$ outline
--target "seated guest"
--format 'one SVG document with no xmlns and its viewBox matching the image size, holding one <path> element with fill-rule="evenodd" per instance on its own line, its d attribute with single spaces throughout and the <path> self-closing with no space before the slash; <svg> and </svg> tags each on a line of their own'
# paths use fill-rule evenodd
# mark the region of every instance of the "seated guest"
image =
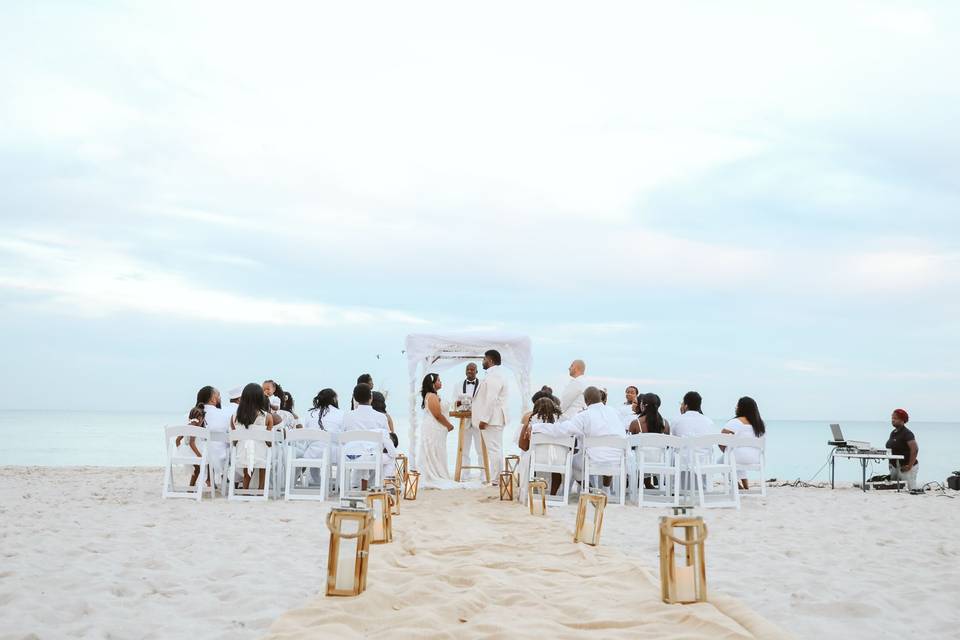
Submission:
<svg viewBox="0 0 960 640">
<path fill-rule="evenodd" d="M 278 391 L 279 386 L 274 380 L 268 379 L 263 382 L 262 385 L 263 392 L 266 397 L 269 398 L 276 396 Z"/>
<path fill-rule="evenodd" d="M 681 437 L 691 437 L 712 434 L 717 432 L 713 421 L 702 414 L 702 397 L 696 391 L 691 391 L 685 394 L 680 407 L 681 415 L 674 423 L 671 430 L 672 434 Z"/>
<path fill-rule="evenodd" d="M 362 456 L 372 460 L 379 456 L 383 470 L 383 477 L 387 477 L 391 474 L 397 451 L 390 437 L 389 426 L 385 415 L 374 410 L 371 405 L 373 392 L 369 385 L 360 383 L 354 387 L 353 394 L 353 401 L 356 407 L 344 416 L 343 425 L 343 432 L 356 431 L 382 431 L 382 447 L 376 447 L 363 443 L 347 443 L 345 452 L 348 458 L 356 459 Z M 367 485 L 367 479 L 362 479 L 362 487 L 365 491 Z"/>
<path fill-rule="evenodd" d="M 280 412 L 281 401 L 279 397 L 275 396 L 266 397 L 269 408 L 270 414 L 273 417 L 274 427 L 286 427 L 285 421 L 279 412 Z"/>
<path fill-rule="evenodd" d="M 637 387 L 633 386 L 628 386 L 625 390 L 625 402 L 618 406 L 617 410 L 625 424 L 629 424 L 637 413 L 636 409 L 639 393 Z"/>
<path fill-rule="evenodd" d="M 635 410 L 637 417 L 629 425 L 628 430 L 631 434 L 644 433 L 649 433 L 670 434 L 670 425 L 668 421 L 662 417 L 659 411 L 661 402 L 658 395 L 651 393 L 647 393 L 640 397 L 635 405 Z"/>
<path fill-rule="evenodd" d="M 577 414 L 571 419 L 559 423 L 556 429 L 547 430 L 552 433 L 578 436 L 581 450 L 574 455 L 573 464 L 575 477 L 582 477 L 584 451 L 583 446 L 584 438 L 613 435 L 625 437 L 623 426 L 618 416 L 601 402 L 601 394 L 598 388 L 591 386 L 584 391 L 585 410 Z M 619 461 L 623 450 L 607 447 L 593 447 L 586 451 L 592 465 L 604 465 Z M 603 486 L 610 486 L 610 476 L 603 476 Z"/>
<path fill-rule="evenodd" d="M 390 437 L 395 447 L 399 444 L 398 436 L 396 435 L 392 418 L 387 411 L 385 395 L 382 393 L 377 391 L 373 391 L 371 405 L 374 410 L 386 416 L 387 420 Z"/>
<path fill-rule="evenodd" d="M 374 388 L 374 384 L 372 376 L 368 373 L 365 373 L 358 376 L 356 383 L 357 385 L 361 384 L 365 384 L 369 386 L 372 391 Z M 351 398 L 351 410 L 356 408 L 356 402 Z"/>
<path fill-rule="evenodd" d="M 291 424 L 297 428 L 301 428 L 302 426 L 299 417 L 294 411 L 294 400 L 292 396 L 289 392 L 284 391 L 280 396 L 281 402 L 280 411 L 286 413 L 290 413 Z"/>
<path fill-rule="evenodd" d="M 750 397 L 741 397 L 738 402 L 735 411 L 735 417 L 726 423 L 720 433 L 732 434 L 740 438 L 760 438 L 765 436 L 765 425 L 760 415 L 756 401 Z M 752 447 L 737 447 L 733 452 L 738 465 L 754 465 L 760 463 L 760 450 Z M 749 490 L 749 485 L 745 471 L 738 471 L 739 485 L 742 490 Z"/>
<path fill-rule="evenodd" d="M 912 431 L 906 427 L 909 417 L 908 413 L 903 409 L 896 409 L 891 415 L 891 422 L 893 429 L 885 447 L 890 450 L 893 455 L 903 455 L 903 461 L 890 461 L 889 468 L 891 480 L 901 480 L 906 482 L 909 490 L 917 490 L 918 459 L 918 444 Z"/>
<path fill-rule="evenodd" d="M 235 416 L 231 416 L 231 430 L 250 429 L 272 431 L 274 424 L 273 416 L 269 413 L 269 404 L 262 387 L 253 382 L 244 387 Z M 258 479 L 260 488 L 265 487 L 265 465 L 268 452 L 269 443 L 250 441 L 242 441 L 237 444 L 237 462 L 243 469 L 243 489 L 249 489 L 253 468 L 259 468 Z"/>
<path fill-rule="evenodd" d="M 337 393 L 332 389 L 326 388 L 319 391 L 313 400 L 313 407 L 306 413 L 303 428 L 320 430 L 335 434 L 341 432 L 345 413 L 339 409 Z M 323 443 L 317 442 L 307 442 L 300 453 L 300 457 L 309 458 L 321 458 L 327 446 Z M 339 448 L 335 442 L 329 445 L 330 454 L 329 458 L 331 466 L 338 464 Z M 311 468 L 311 477 L 314 482 L 319 482 L 321 478 L 321 469 Z"/>
<path fill-rule="evenodd" d="M 188 415 L 187 422 L 190 426 L 205 427 L 205 421 L 204 408 L 213 396 L 215 389 L 211 386 L 205 386 L 198 391 L 195 405 L 191 409 Z M 178 455 L 184 457 L 201 457 L 201 453 L 196 444 L 194 437 L 188 437 L 184 443 L 184 437 L 181 436 L 176 438 L 175 443 Z M 200 466 L 194 464 L 189 484 L 191 487 L 195 485 L 200 473 Z"/>
<path fill-rule="evenodd" d="M 518 440 L 518 446 L 523 451 L 518 472 L 521 479 L 521 489 L 525 488 L 531 462 L 530 446 L 532 435 L 536 433 L 548 433 L 554 430 L 543 425 L 555 425 L 560 419 L 561 413 L 559 407 L 550 396 L 541 391 L 534 395 L 534 402 L 533 411 L 527 414 L 525 422 L 521 428 Z M 543 445 L 538 453 L 538 462 L 549 464 L 562 464 L 566 452 L 566 448 L 550 445 Z M 551 473 L 551 494 L 556 495 L 561 487 L 562 476 L 558 473 Z"/>
</svg>

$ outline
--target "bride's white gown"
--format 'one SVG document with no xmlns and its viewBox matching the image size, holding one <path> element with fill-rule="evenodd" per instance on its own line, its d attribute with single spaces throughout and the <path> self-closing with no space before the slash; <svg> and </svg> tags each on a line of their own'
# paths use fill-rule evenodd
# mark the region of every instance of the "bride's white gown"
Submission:
<svg viewBox="0 0 960 640">
<path fill-rule="evenodd" d="M 420 483 L 421 487 L 444 489 L 457 488 L 464 485 L 453 480 L 448 467 L 447 448 L 448 430 L 425 407 L 423 411 L 422 428 L 419 446 L 418 461 L 420 476 Z M 441 412 L 445 415 L 448 411 L 448 403 L 441 401 Z"/>
</svg>

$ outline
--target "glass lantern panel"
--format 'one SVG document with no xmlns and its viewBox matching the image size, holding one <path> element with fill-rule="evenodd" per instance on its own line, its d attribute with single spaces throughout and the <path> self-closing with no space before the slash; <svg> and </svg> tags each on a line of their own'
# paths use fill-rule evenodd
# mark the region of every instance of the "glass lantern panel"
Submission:
<svg viewBox="0 0 960 640">
<path fill-rule="evenodd" d="M 355 590 L 355 576 L 359 538 L 345 539 L 341 537 L 338 544 L 335 588 L 338 590 L 351 591 Z M 341 519 L 340 524 L 340 532 L 350 535 L 355 534 L 360 530 L 360 523 L 355 519 Z"/>
</svg>

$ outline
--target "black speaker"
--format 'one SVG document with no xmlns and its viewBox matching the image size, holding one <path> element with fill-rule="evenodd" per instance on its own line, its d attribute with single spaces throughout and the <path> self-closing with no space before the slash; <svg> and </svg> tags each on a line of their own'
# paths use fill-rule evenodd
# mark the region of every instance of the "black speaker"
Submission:
<svg viewBox="0 0 960 640">
<path fill-rule="evenodd" d="M 960 491 L 960 474 L 956 473 L 947 478 L 946 482 L 947 486 L 951 489 Z"/>
</svg>

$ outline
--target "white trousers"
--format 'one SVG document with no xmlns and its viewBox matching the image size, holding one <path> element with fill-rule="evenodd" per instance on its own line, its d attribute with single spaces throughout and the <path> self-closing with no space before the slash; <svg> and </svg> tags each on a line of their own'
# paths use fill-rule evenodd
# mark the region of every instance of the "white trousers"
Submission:
<svg viewBox="0 0 960 640">
<path fill-rule="evenodd" d="M 483 437 L 487 450 L 490 467 L 490 482 L 498 482 L 499 474 L 503 469 L 503 447 L 502 443 L 503 433 L 503 425 L 488 425 L 483 432 Z"/>
<path fill-rule="evenodd" d="M 461 458 L 461 464 L 464 466 L 471 466 L 470 461 L 470 457 L 471 448 L 475 454 L 477 462 L 476 466 L 482 466 L 481 430 L 473 424 L 471 420 L 467 419 L 465 423 L 463 447 Z"/>
</svg>

